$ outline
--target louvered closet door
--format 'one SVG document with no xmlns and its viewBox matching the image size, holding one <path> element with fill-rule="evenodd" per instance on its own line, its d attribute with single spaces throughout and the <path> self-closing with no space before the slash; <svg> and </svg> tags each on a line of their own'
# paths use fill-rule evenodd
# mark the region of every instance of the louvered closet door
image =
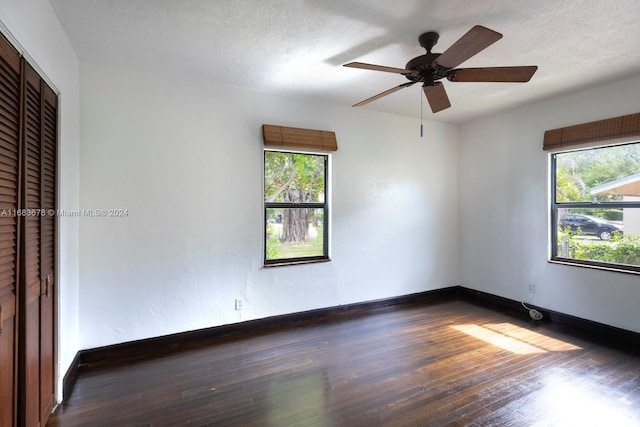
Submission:
<svg viewBox="0 0 640 427">
<path fill-rule="evenodd" d="M 54 212 L 56 208 L 56 172 L 58 111 L 56 95 L 25 60 L 0 35 L 0 363 L 0 427 L 27 426 L 45 426 L 54 404 L 54 351 L 55 347 L 54 310 L 56 247 L 56 222 Z"/>
<path fill-rule="evenodd" d="M 24 256 L 22 264 L 24 279 L 22 302 L 23 309 L 21 330 L 23 361 L 21 368 L 21 412 L 25 418 L 24 426 L 37 426 L 40 421 L 40 393 L 39 389 L 40 377 L 40 338 L 39 334 L 40 324 L 40 241 L 41 235 L 40 218 L 36 216 L 23 216 L 23 252 Z M 41 122 L 40 117 L 40 77 L 24 60 L 24 104 L 23 171 L 23 206 L 26 211 L 40 209 L 41 166 L 40 151 Z"/>
<path fill-rule="evenodd" d="M 17 321 L 16 311 L 17 307 L 16 297 L 18 274 L 18 219 L 16 212 L 19 206 L 19 137 L 20 61 L 19 56 L 9 45 L 4 38 L 0 37 L 0 305 L 1 309 L 0 318 L 1 322 L 0 339 L 0 426 L 12 426 L 16 424 L 17 385 L 16 381 Z"/>
<path fill-rule="evenodd" d="M 57 95 L 42 81 L 42 99 L 43 103 L 42 118 L 41 177 L 41 201 L 40 205 L 43 213 L 40 217 L 41 222 L 40 227 L 41 232 L 40 241 L 40 279 L 42 284 L 40 302 L 40 404 L 41 424 L 45 424 L 53 409 L 54 403 L 54 338 L 55 334 L 54 325 L 54 292 L 55 284 L 56 224 L 55 215 L 51 213 L 56 207 L 56 169 L 57 147 Z"/>
<path fill-rule="evenodd" d="M 23 206 L 27 213 L 22 219 L 23 252 L 22 269 L 24 280 L 24 294 L 21 298 L 23 311 L 21 317 L 22 354 L 21 379 L 22 384 L 20 409 L 24 417 L 24 424 L 30 426 L 45 425 L 53 405 L 53 299 L 54 229 L 51 223 L 54 217 L 43 217 L 42 212 L 44 201 L 55 207 L 55 108 L 51 109 L 51 102 L 44 101 L 48 90 L 37 73 L 23 60 L 24 91 L 23 96 L 24 113 L 23 148 Z"/>
</svg>

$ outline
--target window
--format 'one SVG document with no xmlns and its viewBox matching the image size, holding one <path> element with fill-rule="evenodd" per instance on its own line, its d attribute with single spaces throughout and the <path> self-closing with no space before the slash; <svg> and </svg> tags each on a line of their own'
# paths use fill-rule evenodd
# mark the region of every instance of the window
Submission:
<svg viewBox="0 0 640 427">
<path fill-rule="evenodd" d="M 597 267 L 636 272 L 640 272 L 640 142 L 627 144 L 578 150 L 552 154 L 551 161 L 552 198 L 551 202 L 552 260 L 556 260 Z"/>
<path fill-rule="evenodd" d="M 264 150 L 264 265 L 279 265 L 329 260 L 328 248 L 329 188 L 327 184 L 329 155 L 270 150 Z"/>
</svg>

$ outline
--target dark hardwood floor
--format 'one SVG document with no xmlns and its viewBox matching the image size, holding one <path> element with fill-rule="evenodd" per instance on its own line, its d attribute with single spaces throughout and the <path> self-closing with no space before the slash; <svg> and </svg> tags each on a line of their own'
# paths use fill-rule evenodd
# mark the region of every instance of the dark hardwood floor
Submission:
<svg viewBox="0 0 640 427">
<path fill-rule="evenodd" d="M 73 392 L 52 416 L 47 426 L 381 426 L 640 426 L 640 357 L 586 340 L 557 324 L 538 323 L 459 300 L 426 304 L 410 304 L 379 309 L 371 313 L 283 328 L 275 331 L 226 337 L 158 357 L 119 362 L 112 366 L 81 367 Z"/>
</svg>

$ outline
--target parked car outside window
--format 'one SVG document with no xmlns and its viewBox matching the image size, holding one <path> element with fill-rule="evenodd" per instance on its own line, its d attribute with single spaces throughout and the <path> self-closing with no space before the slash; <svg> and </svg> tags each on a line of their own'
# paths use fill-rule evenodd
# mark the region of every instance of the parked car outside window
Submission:
<svg viewBox="0 0 640 427">
<path fill-rule="evenodd" d="M 610 240 L 612 237 L 614 232 L 618 232 L 621 236 L 624 233 L 621 227 L 608 222 L 604 219 L 588 215 L 576 214 L 566 214 L 560 218 L 559 222 L 560 228 L 570 227 L 571 232 L 578 233 L 584 235 L 593 235 L 602 240 Z"/>
</svg>

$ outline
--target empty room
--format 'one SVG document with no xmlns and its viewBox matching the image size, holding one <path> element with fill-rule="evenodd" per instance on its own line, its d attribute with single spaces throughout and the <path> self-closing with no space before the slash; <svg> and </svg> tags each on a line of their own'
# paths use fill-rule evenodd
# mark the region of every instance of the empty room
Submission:
<svg viewBox="0 0 640 427">
<path fill-rule="evenodd" d="M 640 3 L 633 1 L 544 1 L 212 0 L 0 0 L 0 427 L 37 426 L 639 426 L 640 417 Z"/>
</svg>

